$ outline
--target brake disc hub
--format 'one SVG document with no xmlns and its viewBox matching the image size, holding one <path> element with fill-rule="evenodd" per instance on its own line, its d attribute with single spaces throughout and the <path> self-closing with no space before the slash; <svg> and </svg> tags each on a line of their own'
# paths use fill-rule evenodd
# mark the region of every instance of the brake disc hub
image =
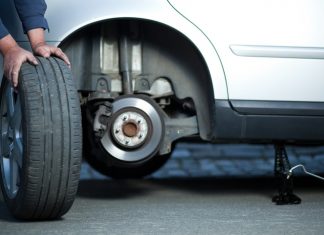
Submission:
<svg viewBox="0 0 324 235">
<path fill-rule="evenodd" d="M 164 134 L 164 122 L 161 115 L 160 107 L 152 100 L 146 96 L 134 95 L 128 95 L 123 97 L 120 97 L 112 103 L 112 111 L 107 126 L 101 139 L 100 140 L 101 144 L 110 156 L 124 162 L 132 162 L 141 161 L 145 159 L 148 159 L 156 154 L 160 147 Z"/>
<path fill-rule="evenodd" d="M 129 111 L 120 114 L 114 121 L 112 128 L 112 135 L 117 144 L 123 147 L 128 148 L 135 148 L 143 144 L 148 137 L 149 127 L 148 120 L 141 114 L 137 112 L 133 111 Z"/>
</svg>

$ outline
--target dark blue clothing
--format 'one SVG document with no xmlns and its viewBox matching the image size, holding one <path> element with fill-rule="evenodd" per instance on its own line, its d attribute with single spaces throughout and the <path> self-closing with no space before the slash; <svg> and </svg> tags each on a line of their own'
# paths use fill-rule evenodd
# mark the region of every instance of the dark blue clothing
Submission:
<svg viewBox="0 0 324 235">
<path fill-rule="evenodd" d="M 22 23 L 23 29 L 25 33 L 31 29 L 40 28 L 48 29 L 48 24 L 44 16 L 47 6 L 45 2 L 45 0 L 14 0 L 17 11 L 20 19 Z M 9 34 L 6 28 L 0 19 L 0 39 Z"/>
<path fill-rule="evenodd" d="M 0 39 L 7 35 L 8 35 L 8 31 L 7 30 L 3 24 L 0 18 Z"/>
</svg>

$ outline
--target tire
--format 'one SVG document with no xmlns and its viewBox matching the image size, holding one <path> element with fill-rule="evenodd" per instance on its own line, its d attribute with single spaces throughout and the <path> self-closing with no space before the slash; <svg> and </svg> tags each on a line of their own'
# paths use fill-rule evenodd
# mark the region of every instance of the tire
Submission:
<svg viewBox="0 0 324 235">
<path fill-rule="evenodd" d="M 56 58 L 38 58 L 39 66 L 34 66 L 27 64 L 23 64 L 19 77 L 18 93 L 14 91 L 6 79 L 2 78 L 0 102 L 1 106 L 0 127 L 1 134 L 0 157 L 1 174 L 0 182 L 4 199 L 11 213 L 18 219 L 31 220 L 58 219 L 67 212 L 73 204 L 77 191 L 79 179 L 82 154 L 82 133 L 80 103 L 70 71 L 62 61 Z M 9 166 L 9 171 L 5 169 Z"/>
</svg>

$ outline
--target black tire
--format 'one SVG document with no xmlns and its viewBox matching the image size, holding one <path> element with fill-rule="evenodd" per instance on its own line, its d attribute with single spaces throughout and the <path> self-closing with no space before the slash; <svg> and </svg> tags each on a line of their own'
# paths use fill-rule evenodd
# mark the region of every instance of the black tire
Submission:
<svg viewBox="0 0 324 235">
<path fill-rule="evenodd" d="M 10 138 L 1 137 L 2 145 L 0 153 L 1 176 L 0 183 L 5 201 L 11 213 L 18 219 L 32 220 L 58 219 L 67 212 L 73 204 L 77 191 L 79 179 L 82 154 L 82 133 L 80 103 L 69 68 L 60 60 L 56 58 L 38 58 L 39 66 L 24 64 L 21 69 L 19 77 L 18 94 L 13 93 L 15 103 L 20 100 L 21 122 L 20 131 L 22 146 L 20 166 L 17 160 L 20 153 L 14 148 L 8 156 L 10 164 L 17 164 L 17 176 L 18 180 L 9 187 L 8 180 L 4 167 L 6 159 L 3 155 L 6 146 L 3 144 L 6 140 L 10 142 Z M 4 77 L 1 86 L 1 95 L 0 102 L 1 106 L 6 106 L 7 97 L 3 95 L 11 86 Z M 7 108 L 1 108 L 1 115 L 0 128 L 2 136 L 6 131 L 6 117 L 9 121 Z M 9 131 L 11 125 L 7 123 L 7 136 Z M 10 175 L 16 175 L 11 170 Z M 13 190 L 17 186 L 17 190 Z"/>
</svg>

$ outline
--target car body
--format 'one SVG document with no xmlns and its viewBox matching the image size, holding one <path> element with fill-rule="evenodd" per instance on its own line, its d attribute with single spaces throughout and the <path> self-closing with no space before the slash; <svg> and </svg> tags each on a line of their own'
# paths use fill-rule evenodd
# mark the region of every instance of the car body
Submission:
<svg viewBox="0 0 324 235">
<path fill-rule="evenodd" d="M 323 144 L 324 138 L 324 78 L 324 17 L 322 13 L 324 2 L 320 0 L 291 0 L 279 1 L 253 0 L 239 1 L 231 0 L 201 1 L 159 0 L 103 0 L 79 1 L 47 0 L 48 7 L 46 17 L 50 25 L 50 30 L 46 36 L 49 43 L 60 46 L 68 55 L 72 64 L 72 71 L 76 80 L 85 119 L 90 116 L 88 132 L 91 149 L 105 148 L 89 159 L 96 159 L 93 164 L 98 170 L 112 176 L 122 168 L 137 169 L 149 160 L 153 161 L 155 155 L 162 156 L 171 152 L 173 143 L 181 138 L 196 136 L 203 140 L 215 143 L 221 142 Z M 144 143 L 137 139 L 131 147 L 127 146 L 133 137 L 132 130 L 138 131 L 150 127 L 148 121 L 143 128 L 132 123 L 124 123 L 121 116 L 103 123 L 99 120 L 103 117 L 111 118 L 110 105 L 114 106 L 115 99 L 121 108 L 111 112 L 117 113 L 131 104 L 141 110 L 142 101 L 150 104 L 152 110 L 159 109 L 155 115 L 160 116 L 162 120 L 159 125 L 153 121 L 151 129 L 144 133 L 145 138 L 156 138 L 154 144 L 149 141 L 145 144 L 154 146 L 148 149 L 140 145 Z M 3 1 L 1 9 L 2 19 L 16 39 L 24 48 L 29 48 L 28 40 L 21 30 L 20 23 L 11 1 Z M 126 128 L 124 135 L 112 134 L 106 129 L 112 129 L 118 132 L 118 127 Z M 144 110 L 144 114 L 132 117 L 134 119 L 151 118 L 150 114 Z M 114 171 L 110 166 L 119 166 Z M 105 154 L 113 158 L 108 161 Z M 159 131 L 155 136 L 155 126 Z M 107 167 L 101 167 L 103 161 Z"/>
</svg>

